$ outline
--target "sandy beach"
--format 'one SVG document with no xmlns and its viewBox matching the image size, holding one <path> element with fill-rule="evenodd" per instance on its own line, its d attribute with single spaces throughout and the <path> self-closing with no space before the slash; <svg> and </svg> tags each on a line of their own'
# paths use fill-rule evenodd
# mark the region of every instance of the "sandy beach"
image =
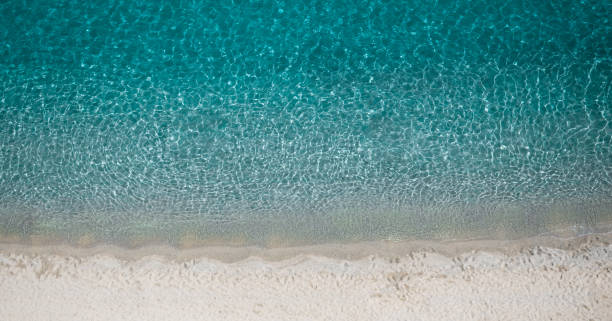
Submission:
<svg viewBox="0 0 612 321">
<path fill-rule="evenodd" d="M 0 321 L 146 321 L 153 320 L 258 321 L 396 321 L 531 320 L 612 321 L 612 0 L 550 1 L 463 0 L 455 1 L 146 1 L 4 0 L 0 6 Z"/>
<path fill-rule="evenodd" d="M 169 247 L 149 247 L 128 249 L 106 246 L 79 248 L 67 246 L 32 246 L 2 244 L 0 255 L 0 320 L 449 320 L 607 320 L 612 313 L 612 234 L 598 234 L 573 238 L 537 238 L 511 241 L 417 242 L 371 242 L 274 249 L 215 247 L 176 250 Z"/>
</svg>

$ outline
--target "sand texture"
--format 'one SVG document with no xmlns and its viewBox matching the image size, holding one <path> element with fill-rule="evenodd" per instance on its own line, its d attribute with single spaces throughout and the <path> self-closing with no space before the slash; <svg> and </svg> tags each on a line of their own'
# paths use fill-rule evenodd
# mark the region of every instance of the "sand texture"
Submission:
<svg viewBox="0 0 612 321">
<path fill-rule="evenodd" d="M 5 246 L 0 252 L 0 320 L 569 320 L 609 320 L 612 315 L 612 247 L 609 243 L 590 239 L 560 248 L 540 246 L 529 246 L 514 250 L 494 249 L 463 251 L 451 254 L 431 249 L 412 250 L 402 256 L 370 254 L 353 260 L 312 254 L 299 254 L 278 260 L 252 257 L 229 263 L 208 257 L 174 258 L 163 255 L 146 255 L 130 260 L 106 251 L 99 251 L 93 254 L 65 255 L 61 251 L 21 250 Z"/>
</svg>

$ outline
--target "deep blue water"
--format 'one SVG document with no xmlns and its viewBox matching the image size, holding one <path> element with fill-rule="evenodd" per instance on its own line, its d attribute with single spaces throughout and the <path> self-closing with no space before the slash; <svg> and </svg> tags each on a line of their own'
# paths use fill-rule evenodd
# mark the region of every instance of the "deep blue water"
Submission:
<svg viewBox="0 0 612 321">
<path fill-rule="evenodd" d="M 51 235 L 74 240 L 85 234 L 109 242 L 151 237 L 174 242 L 187 232 L 200 238 L 237 239 L 255 243 L 273 239 L 318 241 L 534 234 L 543 233 L 558 225 L 592 227 L 612 217 L 612 79 L 611 2 L 605 1 L 209 1 L 6 1 L 0 5 L 0 232 L 24 236 Z"/>
</svg>

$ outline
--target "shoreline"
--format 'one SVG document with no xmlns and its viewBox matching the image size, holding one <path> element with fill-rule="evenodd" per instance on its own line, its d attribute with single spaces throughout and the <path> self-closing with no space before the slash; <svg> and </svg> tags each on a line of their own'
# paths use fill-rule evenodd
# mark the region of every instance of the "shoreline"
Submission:
<svg viewBox="0 0 612 321">
<path fill-rule="evenodd" d="M 535 247 L 545 247 L 571 251 L 584 245 L 612 243 L 612 225 L 600 226 L 598 232 L 578 234 L 568 229 L 561 229 L 542 235 L 512 239 L 496 239 L 486 238 L 435 240 L 391 240 L 343 242 L 335 242 L 305 245 L 287 246 L 269 246 L 221 244 L 203 245 L 196 243 L 185 246 L 174 246 L 162 243 L 154 243 L 146 245 L 128 247 L 111 244 L 100 243 L 83 246 L 60 242 L 50 242 L 45 245 L 37 244 L 26 244 L 22 242 L 13 242 L 0 239 L 0 253 L 18 253 L 32 255 L 50 255 L 84 257 L 98 255 L 106 255 L 125 260 L 137 260 L 149 256 L 159 256 L 167 259 L 180 261 L 204 258 L 215 260 L 225 263 L 232 263 L 256 257 L 266 261 L 281 261 L 297 256 L 317 256 L 335 259 L 357 260 L 370 256 L 392 257 L 408 255 L 413 252 L 429 251 L 452 257 L 468 252 L 479 251 L 497 252 L 510 255 Z"/>
</svg>

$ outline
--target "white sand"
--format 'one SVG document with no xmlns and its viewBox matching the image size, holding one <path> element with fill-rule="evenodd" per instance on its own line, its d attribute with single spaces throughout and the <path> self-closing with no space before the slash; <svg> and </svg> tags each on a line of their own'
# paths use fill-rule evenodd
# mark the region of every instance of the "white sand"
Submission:
<svg viewBox="0 0 612 321">
<path fill-rule="evenodd" d="M 568 242 L 556 247 L 519 246 L 511 242 L 501 243 L 500 247 L 480 246 L 485 250 L 468 250 L 475 244 L 459 246 L 420 246 L 421 250 L 396 244 L 379 243 L 331 247 L 340 254 L 335 257 L 324 256 L 331 248 L 319 245 L 319 254 L 312 254 L 308 248 L 296 249 L 292 256 L 278 250 L 260 250 L 260 258 L 252 257 L 229 263 L 210 258 L 212 253 L 188 256 L 152 255 L 147 251 L 135 259 L 125 259 L 131 252 L 100 248 L 88 251 L 58 247 L 37 248 L 3 245 L 0 249 L 0 320 L 437 320 L 612 320 L 612 245 L 600 239 L 589 238 Z M 366 255 L 354 260 L 342 259 L 359 253 Z M 390 254 L 399 248 L 410 249 L 400 255 Z M 377 244 L 383 254 L 367 253 L 376 250 Z"/>
</svg>

